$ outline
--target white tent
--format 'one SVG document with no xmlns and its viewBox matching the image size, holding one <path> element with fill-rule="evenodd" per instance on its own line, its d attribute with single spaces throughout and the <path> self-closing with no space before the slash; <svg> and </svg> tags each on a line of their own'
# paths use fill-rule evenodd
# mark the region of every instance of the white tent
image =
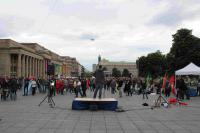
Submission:
<svg viewBox="0 0 200 133">
<path fill-rule="evenodd" d="M 190 64 L 179 70 L 175 71 L 175 75 L 200 75 L 200 67 L 199 67 L 192 63 L 190 63 Z"/>
</svg>

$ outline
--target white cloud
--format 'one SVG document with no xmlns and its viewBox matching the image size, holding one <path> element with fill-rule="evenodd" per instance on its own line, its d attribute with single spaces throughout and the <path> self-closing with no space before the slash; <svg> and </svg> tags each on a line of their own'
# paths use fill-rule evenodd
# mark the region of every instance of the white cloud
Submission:
<svg viewBox="0 0 200 133">
<path fill-rule="evenodd" d="M 200 0 L 184 0 L 180 1 L 168 0 L 148 0 L 150 1 L 142 0 L 138 1 L 128 0 L 36 0 L 0 0 L 0 38 L 11 38 L 20 42 L 36 42 L 61 55 L 76 57 L 79 62 L 91 69 L 93 63 L 97 63 L 97 58 L 99 54 L 108 59 L 118 61 L 120 60 L 135 61 L 138 57 L 157 50 L 160 50 L 164 53 L 168 53 L 172 43 L 172 35 L 180 28 L 186 28 L 193 29 L 194 35 L 200 37 L 200 30 L 199 26 L 200 20 Z"/>
</svg>

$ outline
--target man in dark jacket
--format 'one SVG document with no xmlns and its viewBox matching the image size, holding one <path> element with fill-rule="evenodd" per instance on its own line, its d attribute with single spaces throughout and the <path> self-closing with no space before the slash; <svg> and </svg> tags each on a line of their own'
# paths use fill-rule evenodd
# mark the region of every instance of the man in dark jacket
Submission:
<svg viewBox="0 0 200 133">
<path fill-rule="evenodd" d="M 86 79 L 82 79 L 81 82 L 81 86 L 83 94 L 83 97 L 86 97 Z"/>
<path fill-rule="evenodd" d="M 24 84 L 24 95 L 22 96 L 27 96 L 28 94 L 28 90 L 29 80 L 30 79 L 26 78 Z"/>
<path fill-rule="evenodd" d="M 17 95 L 16 90 L 17 92 L 17 80 L 14 76 L 14 78 L 11 78 L 8 83 L 9 84 L 10 92 L 10 96 L 11 100 L 16 100 Z"/>
<path fill-rule="evenodd" d="M 184 95 L 186 95 L 186 97 L 189 101 L 190 98 L 188 93 L 188 89 L 183 79 L 181 77 L 180 82 L 179 88 L 180 90 L 180 99 L 183 100 L 184 100 Z"/>
<path fill-rule="evenodd" d="M 104 85 L 105 79 L 104 73 L 102 69 L 102 67 L 103 66 L 99 65 L 99 69 L 95 71 L 95 74 L 94 75 L 96 79 L 95 80 L 95 84 L 96 86 L 93 98 L 96 98 L 97 93 L 99 90 L 99 98 L 101 98 L 102 93 L 102 89 Z"/>
</svg>

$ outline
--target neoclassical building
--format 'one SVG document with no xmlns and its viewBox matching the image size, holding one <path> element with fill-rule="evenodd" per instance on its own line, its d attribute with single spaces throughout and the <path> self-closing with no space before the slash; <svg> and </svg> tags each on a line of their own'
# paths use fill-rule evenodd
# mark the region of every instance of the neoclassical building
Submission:
<svg viewBox="0 0 200 133">
<path fill-rule="evenodd" d="M 0 76 L 6 76 L 11 77 L 9 76 L 26 77 L 32 76 L 39 77 L 47 77 L 48 66 L 50 65 L 50 64 L 54 66 L 54 75 L 71 76 L 72 72 L 68 72 L 69 70 L 68 71 L 69 66 L 76 67 L 77 62 L 76 59 L 70 57 L 64 58 L 66 57 L 62 57 L 55 53 L 51 51 L 36 43 L 19 43 L 10 39 L 0 39 Z M 75 61 L 71 62 L 67 62 L 68 59 L 72 59 Z M 77 68 L 72 68 L 79 70 L 78 65 Z M 71 64 L 69 63 L 74 63 L 75 65 Z"/>
<path fill-rule="evenodd" d="M 93 64 L 93 71 L 95 71 L 98 66 L 101 65 L 103 65 L 101 66 L 105 69 L 104 73 L 105 71 L 106 76 L 111 76 L 112 74 L 113 67 L 114 68 L 116 68 L 122 72 L 120 73 L 122 73 L 124 69 L 128 69 L 129 72 L 129 74 L 130 72 L 133 77 L 137 77 L 138 75 L 138 70 L 135 62 L 129 62 L 121 61 L 117 62 L 111 61 L 104 59 L 101 60 L 101 58 L 99 55 L 98 60 L 98 64 Z"/>
</svg>

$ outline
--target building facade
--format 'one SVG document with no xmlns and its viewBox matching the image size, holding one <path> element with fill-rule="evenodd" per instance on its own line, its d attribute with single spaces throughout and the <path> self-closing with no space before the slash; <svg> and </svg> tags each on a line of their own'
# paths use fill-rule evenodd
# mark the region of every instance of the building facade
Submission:
<svg viewBox="0 0 200 133">
<path fill-rule="evenodd" d="M 138 71 L 137 66 L 135 62 L 127 62 L 123 61 L 115 62 L 104 59 L 101 59 L 100 55 L 98 58 L 98 64 L 93 64 L 93 73 L 96 70 L 99 65 L 102 65 L 102 68 L 106 71 L 104 71 L 106 76 L 111 76 L 112 74 L 112 72 L 113 68 L 117 68 L 122 73 L 124 69 L 127 69 L 129 72 L 133 77 L 137 77 L 138 75 Z"/>
<path fill-rule="evenodd" d="M 73 58 L 72 57 L 73 61 L 69 63 L 68 60 L 51 51 L 36 43 L 19 43 L 10 39 L 0 39 L 0 76 L 6 76 L 11 77 L 9 76 L 23 77 L 27 77 L 31 76 L 44 78 L 47 77 L 48 71 L 48 67 L 49 65 L 53 65 L 54 73 L 52 74 L 66 77 L 64 76 L 72 76 L 71 74 L 73 71 L 73 69 L 78 70 L 78 67 L 74 68 L 77 64 L 78 62 Z"/>
<path fill-rule="evenodd" d="M 76 77 L 80 77 L 82 72 L 82 68 L 83 66 L 75 59 L 77 58 L 73 58 L 68 56 L 62 56 L 61 59 L 65 61 L 66 65 L 66 76 Z"/>
</svg>

